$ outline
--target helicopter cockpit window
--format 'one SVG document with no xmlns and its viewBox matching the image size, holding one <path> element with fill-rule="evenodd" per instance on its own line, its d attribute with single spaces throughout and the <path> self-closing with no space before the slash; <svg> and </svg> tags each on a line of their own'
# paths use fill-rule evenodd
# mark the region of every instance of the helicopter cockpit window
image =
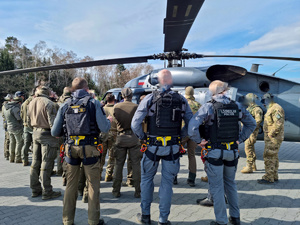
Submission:
<svg viewBox="0 0 300 225">
<path fill-rule="evenodd" d="M 262 92 L 268 92 L 270 90 L 269 83 L 265 81 L 264 81 L 260 83 L 259 87 Z"/>
</svg>

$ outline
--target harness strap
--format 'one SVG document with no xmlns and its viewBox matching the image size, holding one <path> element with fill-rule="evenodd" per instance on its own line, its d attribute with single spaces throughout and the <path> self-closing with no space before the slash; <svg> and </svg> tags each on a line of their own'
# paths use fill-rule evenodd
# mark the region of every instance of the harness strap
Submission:
<svg viewBox="0 0 300 225">
<path fill-rule="evenodd" d="M 175 154 L 172 153 L 173 157 L 173 159 L 171 155 L 172 154 L 170 154 L 166 156 L 159 156 L 155 154 L 157 153 L 151 153 L 150 151 L 146 151 L 145 153 L 148 158 L 152 161 L 154 161 L 154 163 L 160 161 L 161 159 L 163 160 L 170 161 L 174 161 L 175 164 L 175 160 L 176 160 L 180 157 L 180 153 L 179 152 Z"/>
<path fill-rule="evenodd" d="M 211 164 L 216 166 L 220 166 L 223 165 L 228 167 L 232 167 L 234 166 L 236 167 L 238 163 L 238 158 L 234 159 L 235 160 L 229 161 L 223 160 L 219 158 L 220 159 L 211 158 L 207 158 L 207 161 Z"/>
</svg>

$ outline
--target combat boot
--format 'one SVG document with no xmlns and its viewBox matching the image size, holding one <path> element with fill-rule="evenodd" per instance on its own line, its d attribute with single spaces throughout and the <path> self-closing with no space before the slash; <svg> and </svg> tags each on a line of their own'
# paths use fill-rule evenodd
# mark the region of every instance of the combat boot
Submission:
<svg viewBox="0 0 300 225">
<path fill-rule="evenodd" d="M 213 207 L 214 203 L 213 205 L 213 201 L 207 198 L 203 198 L 205 199 L 197 199 L 197 201 L 196 201 L 198 205 L 201 205 L 207 207 Z"/>
<path fill-rule="evenodd" d="M 31 197 L 34 198 L 35 198 L 42 195 L 42 191 L 38 192 L 32 192 L 32 193 Z"/>
<path fill-rule="evenodd" d="M 121 194 L 120 192 L 115 192 L 113 191 L 112 193 L 115 198 L 120 198 Z"/>
<path fill-rule="evenodd" d="M 42 200 L 48 200 L 60 197 L 61 196 L 61 192 L 60 191 L 56 192 L 57 191 L 53 191 L 49 194 L 45 194 L 45 196 L 43 193 L 42 198 Z"/>
<path fill-rule="evenodd" d="M 207 176 L 205 177 L 201 177 L 201 181 L 206 182 L 208 182 L 208 177 Z"/>
<path fill-rule="evenodd" d="M 113 180 L 113 177 L 110 175 L 106 175 L 105 178 L 105 182 L 109 182 Z"/>
<path fill-rule="evenodd" d="M 241 172 L 242 173 L 253 173 L 253 171 L 252 166 L 247 165 L 247 166 L 242 169 Z"/>
<path fill-rule="evenodd" d="M 229 222 L 234 225 L 240 225 L 241 223 L 240 222 L 240 218 L 238 217 L 239 218 L 231 217 L 230 215 L 229 220 Z"/>
<path fill-rule="evenodd" d="M 275 183 L 264 179 L 259 179 L 256 181 L 260 184 L 272 184 Z"/>
<path fill-rule="evenodd" d="M 136 217 L 137 222 L 141 224 L 147 224 L 147 225 L 151 224 L 151 219 L 150 215 L 143 215 L 140 213 L 138 213 Z"/>
<path fill-rule="evenodd" d="M 189 172 L 189 176 L 187 180 L 187 185 L 188 183 L 191 187 L 195 187 L 195 182 L 196 174 L 194 173 Z"/>
<path fill-rule="evenodd" d="M 96 225 L 105 225 L 105 223 L 103 219 L 99 219 L 99 223 Z"/>
<path fill-rule="evenodd" d="M 19 159 L 15 161 L 15 163 L 19 163 L 18 164 L 23 162 L 21 161 L 23 160 Z"/>
<path fill-rule="evenodd" d="M 252 165 L 252 170 L 255 171 L 257 171 L 256 163 L 254 161 Z"/>
<path fill-rule="evenodd" d="M 27 161 L 23 161 L 23 166 L 28 166 L 29 164 L 29 162 Z"/>
</svg>

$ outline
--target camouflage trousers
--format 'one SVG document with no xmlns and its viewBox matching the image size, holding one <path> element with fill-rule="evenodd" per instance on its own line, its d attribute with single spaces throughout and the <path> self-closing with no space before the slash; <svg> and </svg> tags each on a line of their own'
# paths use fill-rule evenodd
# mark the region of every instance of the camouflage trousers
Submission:
<svg viewBox="0 0 300 225">
<path fill-rule="evenodd" d="M 25 126 L 24 129 L 23 136 L 24 144 L 22 148 L 22 158 L 23 162 L 28 162 L 28 155 L 29 149 L 32 143 L 32 132 L 33 132 L 31 128 Z"/>
<path fill-rule="evenodd" d="M 254 146 L 256 142 L 259 130 L 260 129 L 255 129 L 255 130 L 245 142 L 245 151 L 247 159 L 247 165 L 251 168 L 254 163 L 255 163 L 256 159 L 255 147 Z"/>
<path fill-rule="evenodd" d="M 265 174 L 262 178 L 271 182 L 278 180 L 278 175 L 279 161 L 278 154 L 281 144 L 283 140 L 281 139 L 271 138 L 271 139 L 267 136 L 265 136 L 265 147 L 263 156 L 264 158 L 265 170 Z"/>
<path fill-rule="evenodd" d="M 21 153 L 23 145 L 23 140 L 22 136 L 23 132 L 23 128 L 22 130 L 11 132 L 9 132 L 10 140 L 9 151 L 10 149 L 10 160 L 13 161 L 21 161 Z"/>
<path fill-rule="evenodd" d="M 39 193 L 42 191 L 44 196 L 45 195 L 51 194 L 52 190 L 51 179 L 51 175 L 54 165 L 54 161 L 56 157 L 57 152 L 56 152 L 58 145 L 58 141 L 55 137 L 51 136 L 50 130 L 46 130 L 41 128 L 34 128 L 33 133 L 33 146 L 32 161 L 30 175 L 30 186 L 33 193 Z M 41 178 L 42 184 L 40 183 L 39 178 Z"/>
<path fill-rule="evenodd" d="M 113 174 L 115 162 L 114 153 L 116 139 L 116 135 L 110 133 L 108 139 L 102 143 L 103 145 L 103 151 L 100 163 L 100 177 L 101 177 L 103 170 L 104 164 L 105 166 L 105 161 L 107 153 L 108 151 L 108 159 L 106 169 L 106 176 L 107 176 L 111 177 Z"/>
<path fill-rule="evenodd" d="M 8 159 L 10 154 L 9 151 L 10 139 L 9 132 L 7 131 L 5 131 L 5 135 L 4 148 L 4 156 L 7 160 Z"/>
</svg>

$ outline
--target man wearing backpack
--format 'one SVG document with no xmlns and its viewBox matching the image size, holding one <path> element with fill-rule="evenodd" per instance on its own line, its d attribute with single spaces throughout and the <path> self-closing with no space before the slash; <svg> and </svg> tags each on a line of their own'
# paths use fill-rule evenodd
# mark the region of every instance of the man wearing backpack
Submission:
<svg viewBox="0 0 300 225">
<path fill-rule="evenodd" d="M 202 106 L 189 122 L 188 131 L 190 138 L 196 142 L 201 147 L 207 149 L 205 165 L 208 178 L 210 192 L 213 198 L 216 221 L 212 221 L 211 225 L 227 224 L 228 222 L 224 194 L 226 194 L 228 200 L 229 206 L 230 222 L 235 225 L 240 225 L 240 215 L 238 203 L 237 187 L 235 181 L 235 176 L 238 159 L 238 145 L 248 139 L 256 127 L 256 123 L 254 119 L 247 110 L 238 103 L 230 99 L 226 96 L 228 88 L 228 84 L 219 80 L 215 80 L 210 84 L 209 89 L 212 95 L 212 100 Z M 204 122 L 205 126 L 205 135 L 203 139 L 200 138 L 199 128 Z M 241 133 L 239 123 L 240 119 L 243 124 Z"/>
<path fill-rule="evenodd" d="M 111 117 L 107 119 L 99 101 L 92 98 L 88 92 L 89 90 L 87 81 L 83 78 L 77 77 L 72 81 L 72 89 L 74 92 L 71 98 L 61 105 L 51 130 L 51 136 L 60 137 L 64 134 L 65 142 L 65 150 L 66 154 L 65 159 L 67 163 L 67 182 L 63 204 L 63 225 L 69 225 L 74 224 L 77 196 L 78 183 L 81 163 L 83 164 L 84 170 L 88 183 L 88 223 L 91 225 L 104 224 L 104 221 L 100 217 L 99 189 L 100 187 L 100 152 L 97 147 L 99 144 L 98 138 L 100 132 L 109 132 Z"/>
</svg>

